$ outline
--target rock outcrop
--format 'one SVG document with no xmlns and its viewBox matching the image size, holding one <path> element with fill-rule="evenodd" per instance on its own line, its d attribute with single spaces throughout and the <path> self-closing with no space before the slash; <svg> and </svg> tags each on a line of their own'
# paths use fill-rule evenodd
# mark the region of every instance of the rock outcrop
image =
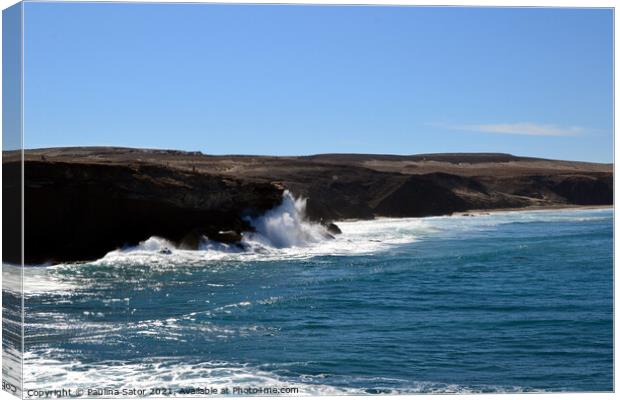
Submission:
<svg viewBox="0 0 620 400">
<path fill-rule="evenodd" d="M 206 174 L 181 171 L 153 165 L 97 165 L 80 163 L 29 161 L 25 163 L 24 180 L 25 230 L 24 234 L 25 262 L 29 264 L 64 262 L 97 259 L 114 249 L 137 243 L 151 236 L 163 237 L 181 245 L 188 233 L 198 231 L 207 237 L 223 241 L 239 238 L 238 233 L 253 229 L 242 217 L 260 214 L 280 203 L 283 190 L 268 183 L 244 181 Z M 15 251 L 5 248 L 5 260 L 17 259 Z M 3 168 L 8 169 L 20 167 L 17 163 L 4 163 Z"/>
</svg>

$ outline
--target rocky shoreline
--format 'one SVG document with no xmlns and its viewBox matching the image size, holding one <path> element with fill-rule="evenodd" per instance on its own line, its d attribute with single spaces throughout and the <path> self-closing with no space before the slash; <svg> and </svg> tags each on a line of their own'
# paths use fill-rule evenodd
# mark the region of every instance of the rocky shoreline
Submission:
<svg viewBox="0 0 620 400">
<path fill-rule="evenodd" d="M 613 205 L 613 166 L 609 164 L 546 160 L 499 154 L 450 154 L 407 156 L 365 155 L 321 155 L 305 157 L 234 156 L 211 156 L 193 152 L 115 148 L 52 148 L 26 151 L 24 155 L 25 264 L 34 264 L 94 260 L 119 247 L 135 244 L 152 236 L 161 236 L 184 248 L 195 248 L 203 235 L 213 240 L 233 243 L 239 240 L 241 232 L 253 230 L 246 217 L 259 215 L 280 204 L 284 189 L 307 199 L 307 217 L 328 226 L 335 234 L 339 228 L 332 222 L 344 219 L 370 219 L 376 217 L 419 217 L 485 210 L 604 205 Z M 20 188 L 14 177 L 21 173 L 19 153 L 3 152 L 3 197 L 15 198 Z M 4 262 L 20 262 L 20 249 L 12 242 L 4 242 Z M 5 206 L 5 218 L 16 223 L 14 212 Z"/>
</svg>

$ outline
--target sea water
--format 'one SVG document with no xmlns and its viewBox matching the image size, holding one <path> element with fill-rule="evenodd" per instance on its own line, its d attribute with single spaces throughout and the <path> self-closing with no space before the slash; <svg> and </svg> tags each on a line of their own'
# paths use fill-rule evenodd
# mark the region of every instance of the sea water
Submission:
<svg viewBox="0 0 620 400">
<path fill-rule="evenodd" d="M 245 236 L 243 248 L 204 241 L 199 251 L 180 250 L 160 238 L 152 238 L 135 247 L 116 250 L 97 262 L 25 268 L 25 311 L 24 395 L 34 397 L 38 391 L 64 388 L 98 391 L 97 395 L 112 395 L 114 390 L 144 390 L 143 395 L 188 394 L 244 388 L 249 394 L 270 388 L 289 394 L 341 394 L 439 392 L 613 391 L 612 339 L 613 305 L 612 209 L 498 212 L 466 216 L 339 222 L 343 233 L 329 240 L 322 227 L 304 220 L 304 203 L 287 194 L 281 206 L 254 220 L 256 232 Z M 4 267 L 5 282 L 11 279 L 11 267 Z"/>
</svg>

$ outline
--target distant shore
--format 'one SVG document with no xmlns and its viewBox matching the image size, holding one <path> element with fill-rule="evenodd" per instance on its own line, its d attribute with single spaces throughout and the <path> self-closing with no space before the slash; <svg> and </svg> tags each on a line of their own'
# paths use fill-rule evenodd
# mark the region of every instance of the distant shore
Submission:
<svg viewBox="0 0 620 400">
<path fill-rule="evenodd" d="M 454 213 L 451 215 L 458 216 L 467 216 L 467 214 L 476 214 L 480 215 L 504 212 L 514 212 L 537 211 L 547 211 L 558 210 L 562 211 L 596 209 L 613 209 L 614 205 L 550 205 L 548 206 L 531 206 L 520 208 L 515 208 L 485 209 L 474 209 L 466 211 Z"/>
<path fill-rule="evenodd" d="M 593 209 L 591 210 L 602 209 L 609 209 L 613 210 L 614 206 L 612 205 L 586 205 L 582 206 L 568 205 L 565 206 L 559 205 L 557 206 L 535 206 L 520 208 L 481 209 L 475 209 L 456 212 L 449 214 L 419 217 L 393 217 L 377 216 L 373 219 L 379 220 L 383 219 L 388 220 L 417 218 L 440 217 L 453 217 L 470 216 L 472 217 L 490 215 L 497 213 L 510 212 L 548 211 L 575 211 Z M 335 220 L 334 223 L 345 222 L 351 222 L 366 221 L 369 219 L 363 219 L 354 218 L 350 219 Z"/>
</svg>

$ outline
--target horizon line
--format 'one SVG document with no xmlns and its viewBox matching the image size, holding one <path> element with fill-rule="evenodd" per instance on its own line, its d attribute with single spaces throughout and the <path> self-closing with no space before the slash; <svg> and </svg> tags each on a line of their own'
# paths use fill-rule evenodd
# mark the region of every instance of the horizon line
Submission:
<svg viewBox="0 0 620 400">
<path fill-rule="evenodd" d="M 523 159 L 532 159 L 550 161 L 561 161 L 615 165 L 614 161 L 609 162 L 599 161 L 591 161 L 547 158 L 547 157 L 517 155 L 512 153 L 483 151 L 477 152 L 446 152 L 424 153 L 386 153 L 338 152 L 330 152 L 299 154 L 269 154 L 215 153 L 207 153 L 202 150 L 191 150 L 153 147 L 137 147 L 113 145 L 93 145 L 81 146 L 77 145 L 61 146 L 24 148 L 3 151 L 36 151 L 59 149 L 117 149 L 138 150 L 171 152 L 194 153 L 200 153 L 200 155 L 218 157 L 277 157 L 285 158 L 292 157 L 307 157 L 331 155 L 335 156 L 339 155 L 348 156 L 378 156 L 411 157 L 436 156 L 473 155 L 506 156 Z"/>
</svg>

